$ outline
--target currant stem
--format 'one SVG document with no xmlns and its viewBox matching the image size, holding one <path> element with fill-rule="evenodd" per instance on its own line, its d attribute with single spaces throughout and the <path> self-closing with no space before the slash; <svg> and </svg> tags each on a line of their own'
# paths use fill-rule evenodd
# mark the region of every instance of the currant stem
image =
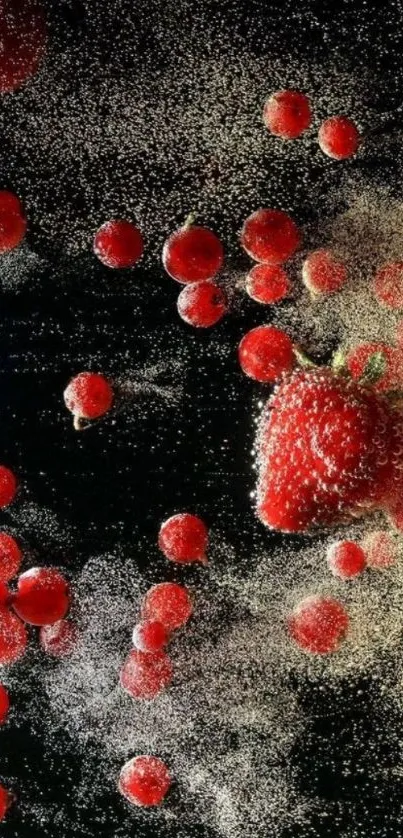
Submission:
<svg viewBox="0 0 403 838">
<path fill-rule="evenodd" d="M 86 427 L 84 418 L 77 415 L 75 414 L 73 418 L 73 426 L 76 431 L 83 431 Z"/>
<path fill-rule="evenodd" d="M 183 229 L 187 229 L 193 225 L 195 223 L 196 217 L 195 213 L 191 212 L 186 218 L 183 227 Z"/>
</svg>

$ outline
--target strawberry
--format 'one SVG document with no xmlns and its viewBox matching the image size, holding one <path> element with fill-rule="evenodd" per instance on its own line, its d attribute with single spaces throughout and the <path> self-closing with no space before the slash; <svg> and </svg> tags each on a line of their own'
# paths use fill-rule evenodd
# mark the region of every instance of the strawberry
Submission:
<svg viewBox="0 0 403 838">
<path fill-rule="evenodd" d="M 298 370 L 285 379 L 277 388 L 264 411 L 259 432 L 259 473 L 257 497 L 257 513 L 262 522 L 273 529 L 289 532 L 304 532 L 315 525 L 329 525 L 341 522 L 377 508 L 392 508 L 398 491 L 400 447 L 398 415 L 387 398 L 369 386 L 325 368 Z"/>
</svg>

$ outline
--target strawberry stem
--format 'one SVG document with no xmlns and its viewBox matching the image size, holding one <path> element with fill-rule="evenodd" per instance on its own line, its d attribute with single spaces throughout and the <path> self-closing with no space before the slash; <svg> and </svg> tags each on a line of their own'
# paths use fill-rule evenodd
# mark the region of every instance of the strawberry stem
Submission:
<svg viewBox="0 0 403 838">
<path fill-rule="evenodd" d="M 315 369 L 319 367 L 315 362 L 306 355 L 306 353 L 297 346 L 294 346 L 293 349 L 294 355 L 299 365 L 304 368 L 311 369 Z"/>
<path fill-rule="evenodd" d="M 377 383 L 384 375 L 386 370 L 387 362 L 386 356 L 383 352 L 379 351 L 372 354 L 368 359 L 362 374 L 359 380 L 360 383 L 366 385 L 372 385 Z"/>
</svg>

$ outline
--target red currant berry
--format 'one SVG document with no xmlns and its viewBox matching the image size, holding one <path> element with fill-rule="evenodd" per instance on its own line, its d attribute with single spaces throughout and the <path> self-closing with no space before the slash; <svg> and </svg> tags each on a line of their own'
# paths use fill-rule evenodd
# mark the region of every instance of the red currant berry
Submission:
<svg viewBox="0 0 403 838">
<path fill-rule="evenodd" d="M 312 596 L 305 599 L 298 604 L 288 619 L 288 629 L 291 637 L 300 648 L 309 652 L 323 654 L 336 651 L 348 628 L 348 616 L 343 606 L 336 600 L 319 596 Z"/>
<path fill-rule="evenodd" d="M 138 229 L 133 224 L 128 221 L 122 220 L 110 220 L 102 225 L 95 235 L 93 245 L 94 253 L 105 266 L 116 269 L 131 267 L 139 261 L 143 254 L 144 247 L 142 235 Z"/>
<path fill-rule="evenodd" d="M 339 541 L 331 545 L 327 553 L 327 559 L 329 567 L 334 576 L 344 579 L 347 579 L 356 576 L 364 570 L 366 566 L 366 557 L 364 551 L 357 543 L 350 541 Z"/>
<path fill-rule="evenodd" d="M 133 646 L 143 652 L 152 652 L 159 651 L 165 647 L 169 639 L 169 633 L 163 624 L 155 620 L 147 620 L 135 625 L 132 637 Z"/>
<path fill-rule="evenodd" d="M 75 426 L 78 430 L 80 426 L 79 419 L 85 419 L 89 420 L 101 417 L 108 412 L 112 405 L 114 398 L 114 394 L 111 386 L 105 377 L 98 373 L 82 372 L 71 380 L 64 392 L 64 399 L 66 406 L 79 422 L 75 422 Z"/>
<path fill-rule="evenodd" d="M 216 235 L 209 229 L 186 223 L 182 228 L 174 232 L 166 241 L 163 248 L 162 259 L 163 265 L 168 274 L 174 279 L 183 284 L 209 280 L 215 276 L 222 266 L 224 255 L 222 244 Z"/>
<path fill-rule="evenodd" d="M 46 23 L 42 7 L 38 0 L 9 0 L 2 4 L 2 12 L 0 24 L 0 93 L 6 93 L 14 91 L 35 74 L 45 51 L 46 41 Z"/>
<path fill-rule="evenodd" d="M 158 541 L 159 546 L 166 557 L 172 561 L 183 563 L 199 562 L 207 564 L 206 553 L 208 542 L 208 531 L 206 526 L 200 518 L 194 515 L 187 513 L 181 513 L 172 516 L 163 523 L 160 529 Z"/>
<path fill-rule="evenodd" d="M 395 565 L 397 551 L 395 542 L 392 536 L 387 531 L 374 531 L 366 536 L 362 542 L 362 548 L 365 554 L 367 565 L 373 569 L 385 569 Z"/>
<path fill-rule="evenodd" d="M 124 663 L 120 675 L 120 683 L 122 687 L 132 698 L 146 700 L 150 700 L 154 698 L 167 688 L 171 682 L 173 673 L 172 666 L 170 659 L 165 652 L 161 651 L 149 652 L 144 652 L 134 648 L 129 654 Z"/>
<path fill-rule="evenodd" d="M 0 665 L 6 665 L 12 663 L 23 655 L 25 651 L 27 643 L 27 633 L 25 627 L 18 617 L 2 605 L 0 609 Z"/>
<path fill-rule="evenodd" d="M 8 606 L 11 602 L 13 597 L 12 596 L 9 591 L 8 587 L 5 582 L 0 582 L 0 609 L 4 606 Z"/>
<path fill-rule="evenodd" d="M 171 582 L 164 582 L 151 587 L 144 598 L 142 609 L 142 618 L 149 620 L 156 620 L 162 623 L 168 631 L 172 631 L 182 626 L 187 623 L 191 616 L 193 611 L 192 602 L 188 590 L 184 586 Z"/>
<path fill-rule="evenodd" d="M 263 119 L 266 126 L 272 134 L 287 140 L 294 139 L 300 136 L 311 124 L 311 111 L 309 99 L 303 94 L 296 91 L 288 90 L 283 90 L 275 93 L 268 99 L 264 107 Z"/>
<path fill-rule="evenodd" d="M 204 328 L 211 327 L 221 320 L 227 310 L 226 298 L 222 290 L 217 285 L 209 281 L 189 284 L 183 288 L 178 297 L 177 304 L 178 313 L 183 320 L 191 326 Z"/>
<path fill-rule="evenodd" d="M 356 152 L 360 144 L 361 138 L 357 128 L 353 121 L 344 116 L 339 116 L 330 118 L 323 122 L 319 130 L 318 139 L 321 150 L 328 156 L 337 160 L 342 160 L 352 157 Z"/>
<path fill-rule="evenodd" d="M 70 655 L 74 650 L 77 644 L 78 636 L 77 626 L 73 623 L 67 620 L 62 619 L 50 625 L 42 625 L 40 629 L 39 636 L 40 645 L 45 652 L 55 657 L 62 657 Z"/>
<path fill-rule="evenodd" d="M 384 356 L 385 362 L 385 369 L 383 374 L 373 385 L 374 389 L 381 391 L 387 391 L 393 389 L 397 381 L 399 361 L 397 350 L 387 344 L 376 342 L 359 344 L 348 353 L 347 360 L 347 366 L 351 376 L 355 379 L 359 379 L 362 377 L 371 357 L 376 354 L 380 353 Z"/>
<path fill-rule="evenodd" d="M 305 285 L 313 295 L 324 295 L 333 293 L 339 290 L 345 283 L 347 279 L 347 272 L 345 266 L 336 260 L 330 251 L 322 250 L 318 250 L 309 254 L 305 260 L 302 267 L 302 278 Z"/>
<path fill-rule="evenodd" d="M 13 578 L 19 570 L 22 559 L 22 553 L 17 543 L 13 537 L 4 532 L 0 532 L 0 581 L 6 582 Z"/>
<path fill-rule="evenodd" d="M 38 626 L 50 625 L 62 619 L 68 611 L 69 605 L 69 589 L 66 581 L 59 571 L 53 568 L 35 567 L 20 575 L 18 580 L 17 591 L 12 604 L 14 609 L 19 617 L 26 622 Z"/>
<path fill-rule="evenodd" d="M 17 490 L 17 481 L 15 476 L 11 470 L 4 466 L 0 466 L 0 508 L 7 506 L 13 501 Z"/>
<path fill-rule="evenodd" d="M 6 720 L 9 711 L 10 703 L 9 694 L 7 690 L 4 686 L 0 684 L 0 724 L 4 724 Z"/>
<path fill-rule="evenodd" d="M 373 292 L 379 303 L 390 309 L 403 309 L 403 262 L 396 262 L 385 265 L 378 270 L 373 281 Z"/>
<path fill-rule="evenodd" d="M 11 801 L 11 797 L 7 789 L 0 785 L 0 821 L 4 820 L 5 817 L 10 806 Z"/>
<path fill-rule="evenodd" d="M 245 286 L 247 292 L 250 297 L 257 302 L 264 304 L 274 304 L 284 299 L 289 293 L 291 289 L 291 283 L 285 271 L 279 266 L 267 264 L 258 264 L 253 267 L 247 276 Z"/>
<path fill-rule="evenodd" d="M 264 263 L 281 264 L 291 257 L 300 245 L 300 234 L 296 225 L 289 215 L 279 210 L 261 209 L 252 214 L 246 219 L 242 228 L 240 240 L 243 248 L 255 261 Z"/>
<path fill-rule="evenodd" d="M 291 371 L 295 361 L 292 342 L 285 333 L 273 326 L 260 326 L 248 331 L 239 344 L 238 355 L 241 368 L 248 377 L 263 383 L 272 383 L 286 373 Z"/>
<path fill-rule="evenodd" d="M 131 803 L 136 806 L 147 807 L 158 805 L 163 801 L 170 787 L 172 781 L 167 766 L 158 758 L 149 755 L 135 757 L 125 764 L 121 771 L 119 781 L 119 791 Z"/>
<path fill-rule="evenodd" d="M 17 247 L 22 241 L 25 235 L 27 224 L 20 201 L 13 193 L 6 191 L 0 191 L 0 253 L 5 253 Z M 1 42 L 1 34 L 0 36 L 0 44 Z"/>
</svg>

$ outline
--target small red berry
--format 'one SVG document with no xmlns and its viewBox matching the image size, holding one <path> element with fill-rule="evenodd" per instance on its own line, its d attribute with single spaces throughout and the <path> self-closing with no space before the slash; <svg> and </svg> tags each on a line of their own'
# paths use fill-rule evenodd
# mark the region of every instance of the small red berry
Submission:
<svg viewBox="0 0 403 838">
<path fill-rule="evenodd" d="M 331 252 L 321 249 L 310 253 L 305 260 L 302 267 L 302 278 L 305 285 L 313 295 L 324 295 L 333 293 L 339 290 L 345 283 L 347 279 L 347 274 L 346 267 L 341 263 L 336 260 Z"/>
<path fill-rule="evenodd" d="M 119 780 L 119 791 L 131 803 L 136 806 L 147 807 L 158 805 L 163 801 L 171 785 L 172 781 L 167 767 L 163 761 L 153 756 L 144 755 L 133 758 L 122 767 Z"/>
<path fill-rule="evenodd" d="M 22 206 L 18 198 L 12 193 L 4 190 L 0 192 L 0 254 L 7 252 L 17 247 L 22 241 L 25 235 L 27 225 Z"/>
<path fill-rule="evenodd" d="M 375 296 L 380 303 L 390 309 L 403 309 L 403 262 L 396 262 L 387 264 L 378 270 L 373 281 L 373 291 Z"/>
<path fill-rule="evenodd" d="M 285 373 L 291 371 L 295 361 L 292 342 L 284 332 L 272 326 L 260 326 L 248 331 L 239 344 L 238 355 L 241 368 L 246 375 L 262 383 L 273 383 Z"/>
<path fill-rule="evenodd" d="M 353 156 L 356 152 L 360 144 L 361 138 L 357 128 L 353 121 L 344 116 L 339 116 L 330 118 L 323 122 L 319 130 L 318 139 L 321 150 L 328 156 L 337 160 L 342 160 Z"/>
<path fill-rule="evenodd" d="M 242 247 L 255 261 L 264 263 L 281 264 L 291 257 L 300 245 L 300 233 L 294 221 L 284 211 L 268 209 L 260 209 L 249 216 L 245 221 L 242 228 L 240 239 Z"/>
<path fill-rule="evenodd" d="M 161 622 L 154 620 L 146 620 L 134 626 L 132 638 L 133 646 L 137 649 L 143 652 L 152 652 L 159 651 L 167 645 L 169 638 L 169 634 L 166 628 Z"/>
<path fill-rule="evenodd" d="M 0 665 L 6 665 L 12 663 L 23 655 L 25 651 L 27 643 L 27 635 L 26 628 L 17 616 L 2 605 L 0 608 Z"/>
<path fill-rule="evenodd" d="M 192 602 L 187 588 L 176 583 L 170 582 L 165 582 L 152 586 L 145 596 L 142 608 L 142 616 L 144 619 L 157 620 L 161 622 L 168 631 L 172 631 L 182 626 L 187 623 L 191 616 L 193 611 Z"/>
<path fill-rule="evenodd" d="M 2 4 L 0 23 L 0 93 L 8 93 L 17 89 L 37 72 L 41 60 L 44 54 L 46 43 L 46 21 L 41 3 L 36 0 L 8 0 Z"/>
<path fill-rule="evenodd" d="M 4 820 L 5 817 L 10 806 L 11 801 L 11 797 L 7 789 L 0 785 L 0 821 Z"/>
<path fill-rule="evenodd" d="M 12 604 L 18 616 L 23 620 L 31 624 L 41 626 L 53 624 L 62 619 L 68 611 L 69 605 L 69 589 L 66 581 L 59 571 L 53 568 L 34 567 L 19 576 L 18 580 L 17 591 Z"/>
<path fill-rule="evenodd" d="M 55 657 L 62 657 L 70 655 L 76 647 L 78 638 L 78 633 L 77 626 L 73 623 L 65 619 L 61 619 L 54 623 L 49 625 L 42 625 L 39 634 L 39 641 L 42 648 L 45 652 Z"/>
<path fill-rule="evenodd" d="M 83 372 L 72 379 L 64 391 L 64 400 L 67 407 L 77 420 L 84 419 L 90 420 L 101 417 L 108 412 L 112 405 L 114 398 L 114 394 L 111 386 L 107 379 L 102 375 L 97 373 Z"/>
<path fill-rule="evenodd" d="M 124 220 L 110 220 L 102 225 L 98 230 L 94 238 L 93 248 L 95 254 L 103 264 L 110 268 L 119 269 L 131 267 L 139 261 L 143 254 L 144 246 L 142 235 L 138 228 L 134 226 L 131 222 Z"/>
<path fill-rule="evenodd" d="M 173 233 L 166 241 L 163 248 L 162 259 L 163 265 L 168 274 L 174 279 L 184 284 L 209 280 L 215 276 L 222 266 L 224 255 L 222 244 L 216 235 L 210 229 L 190 224 L 186 224 Z"/>
<path fill-rule="evenodd" d="M 0 532 L 0 581 L 6 582 L 13 578 L 19 570 L 22 559 L 22 553 L 17 543 L 13 537 L 4 532 Z"/>
<path fill-rule="evenodd" d="M 7 690 L 4 686 L 0 684 L 0 724 L 3 724 L 6 720 L 9 711 L 10 703 L 9 694 Z"/>
<path fill-rule="evenodd" d="M 9 591 L 7 584 L 3 582 L 0 582 L 0 608 L 9 605 L 13 598 Z"/>
<path fill-rule="evenodd" d="M 201 282 L 191 283 L 184 287 L 178 296 L 177 305 L 178 312 L 181 318 L 187 323 L 192 326 L 204 328 L 211 327 L 221 320 L 227 310 L 226 298 L 222 289 L 212 282 Z"/>
<path fill-rule="evenodd" d="M 310 103 L 308 97 L 299 92 L 290 90 L 283 90 L 275 93 L 268 99 L 264 107 L 263 116 L 264 123 L 271 133 L 286 140 L 294 139 L 300 136 L 311 124 L 311 112 Z"/>
<path fill-rule="evenodd" d="M 349 621 L 348 616 L 343 606 L 337 600 L 320 596 L 311 596 L 301 601 L 294 609 L 288 620 L 288 626 L 289 634 L 298 646 L 305 651 L 313 653 L 324 654 L 336 651 L 347 630 Z"/>
<path fill-rule="evenodd" d="M 0 466 L 0 508 L 7 506 L 13 501 L 17 490 L 17 481 L 15 476 L 11 470 L 4 466 Z"/>
<path fill-rule="evenodd" d="M 368 534 L 362 541 L 362 548 L 365 554 L 367 565 L 373 569 L 385 569 L 394 565 L 396 560 L 396 546 L 395 541 L 391 535 L 385 531 L 375 531 Z"/>
<path fill-rule="evenodd" d="M 207 564 L 206 553 L 208 542 L 208 531 L 206 526 L 200 518 L 194 515 L 187 513 L 181 513 L 170 517 L 161 526 L 159 534 L 158 543 L 160 548 L 166 557 L 172 561 L 182 563 L 200 562 L 204 564 Z"/>
<path fill-rule="evenodd" d="M 366 557 L 364 551 L 357 543 L 350 541 L 340 541 L 332 544 L 328 550 L 327 555 L 327 559 L 329 567 L 334 576 L 344 579 L 347 579 L 356 576 L 364 570 L 366 566 Z"/>
<path fill-rule="evenodd" d="M 245 287 L 248 294 L 254 301 L 264 304 L 274 304 L 284 299 L 289 293 L 291 289 L 291 283 L 286 273 L 280 266 L 267 264 L 257 264 L 251 270 L 246 278 Z"/>
<path fill-rule="evenodd" d="M 170 659 L 164 651 L 146 652 L 137 649 L 133 649 L 126 658 L 120 673 L 120 683 L 122 687 L 132 698 L 144 700 L 151 700 L 161 693 L 171 683 L 173 672 Z"/>
<path fill-rule="evenodd" d="M 363 375 L 369 361 L 373 355 L 380 353 L 384 356 L 385 362 L 385 369 L 383 374 L 373 385 L 374 389 L 381 391 L 387 391 L 393 389 L 397 383 L 399 370 L 399 354 L 394 348 L 386 344 L 378 342 L 360 344 L 353 348 L 347 355 L 347 366 L 350 373 L 354 379 L 359 380 Z"/>
</svg>

